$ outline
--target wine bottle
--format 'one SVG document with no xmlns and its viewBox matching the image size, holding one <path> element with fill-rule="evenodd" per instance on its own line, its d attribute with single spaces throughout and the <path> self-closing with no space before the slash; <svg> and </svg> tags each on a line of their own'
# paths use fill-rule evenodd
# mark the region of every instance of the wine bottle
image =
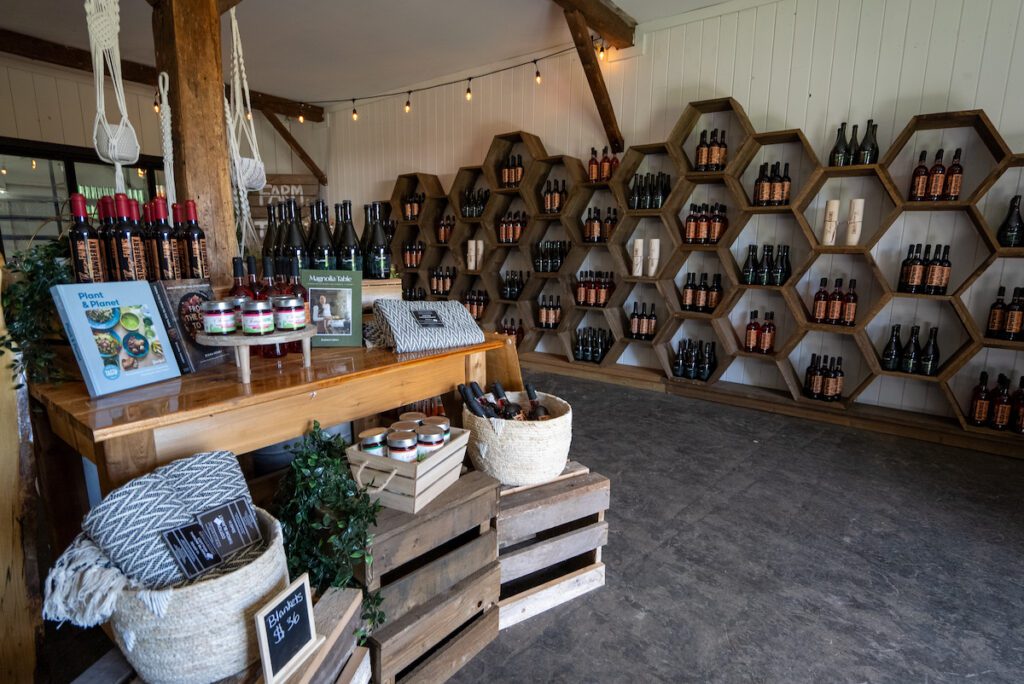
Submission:
<svg viewBox="0 0 1024 684">
<path fill-rule="evenodd" d="M 782 174 L 782 205 L 789 205 L 792 185 L 792 180 L 789 173 L 789 162 L 785 162 Z"/>
<path fill-rule="evenodd" d="M 117 219 L 113 232 L 113 239 L 116 247 L 118 280 L 125 281 L 146 280 L 147 275 L 144 248 L 141 235 L 132 221 L 127 195 L 119 193 L 114 196 L 114 209 Z"/>
<path fill-rule="evenodd" d="M 708 285 L 708 273 L 702 273 L 700 277 L 700 281 L 696 289 L 694 305 L 694 310 L 708 314 L 711 310 L 708 306 L 708 297 L 710 289 Z"/>
<path fill-rule="evenodd" d="M 841 314 L 839 322 L 843 325 L 851 327 L 856 325 L 856 314 L 858 299 L 855 291 L 856 287 L 856 279 L 851 279 L 849 282 L 848 290 L 843 300 Z"/>
<path fill-rule="evenodd" d="M 750 312 L 750 320 L 745 329 L 744 346 L 744 350 L 748 352 L 753 352 L 758 351 L 761 328 L 757 321 L 758 315 L 758 311 L 754 310 Z"/>
<path fill-rule="evenodd" d="M 708 146 L 708 161 L 706 170 L 714 172 L 719 170 L 720 148 L 718 137 L 718 128 L 712 130 Z"/>
<path fill-rule="evenodd" d="M 697 289 L 695 279 L 696 273 L 687 273 L 685 284 L 682 290 L 682 295 L 681 308 L 685 311 L 692 311 L 695 307 Z"/>
<path fill-rule="evenodd" d="M 373 202 L 370 206 L 369 217 L 370 217 L 368 249 L 364 253 L 364 278 L 381 280 L 390 278 L 391 264 L 391 258 L 390 249 L 383 228 L 381 216 L 381 202 Z"/>
<path fill-rule="evenodd" d="M 702 130 L 700 134 L 699 142 L 696 148 L 695 159 L 696 157 L 695 170 L 698 172 L 704 172 L 708 171 L 708 163 L 710 151 L 707 139 L 707 130 Z"/>
<path fill-rule="evenodd" d="M 830 361 L 828 366 L 824 373 L 824 386 L 822 394 L 822 400 L 829 402 L 838 401 L 838 377 L 836 365 L 837 363 L 837 357 L 833 357 Z"/>
<path fill-rule="evenodd" d="M 937 342 L 938 327 L 932 326 L 930 330 L 928 339 L 921 353 L 920 359 L 920 363 L 918 372 L 922 375 L 929 376 L 934 376 L 938 374 L 938 369 L 940 364 L 939 349 Z"/>
<path fill-rule="evenodd" d="M 852 127 L 852 131 L 848 150 L 846 156 L 846 164 L 854 164 L 860 153 L 860 143 L 858 140 L 858 125 L 854 124 Z"/>
<path fill-rule="evenodd" d="M 599 177 L 601 182 L 607 182 L 611 176 L 611 160 L 608 155 L 608 147 L 604 145 L 602 152 L 602 157 L 599 164 Z"/>
<path fill-rule="evenodd" d="M 826 322 L 834 325 L 839 323 L 841 319 L 843 303 L 842 282 L 842 278 L 836 278 L 834 289 L 829 298 L 826 318 Z"/>
<path fill-rule="evenodd" d="M 351 210 L 351 200 L 346 200 L 339 204 L 335 204 L 336 222 L 336 231 L 335 256 L 337 268 L 341 270 L 356 271 L 363 271 L 363 259 L 358 237 L 355 232 Z"/>
<path fill-rule="evenodd" d="M 942 273 L 942 266 L 941 245 L 936 244 L 934 253 L 929 260 L 928 248 L 926 248 L 925 259 L 925 270 L 923 290 L 925 294 L 929 294 L 934 295 L 939 293 L 941 289 Z"/>
<path fill-rule="evenodd" d="M 926 194 L 926 199 L 930 201 L 936 201 L 942 199 L 943 191 L 945 187 L 946 172 L 946 168 L 943 163 L 944 150 L 940 148 L 937 152 L 935 158 L 933 165 L 929 170 L 928 179 L 928 188 Z"/>
<path fill-rule="evenodd" d="M 71 212 L 73 221 L 68 233 L 70 251 L 73 274 L 77 283 L 96 283 L 105 281 L 105 266 L 97 232 L 88 221 L 86 203 L 86 198 L 81 193 L 73 193 L 70 197 Z"/>
<path fill-rule="evenodd" d="M 997 241 L 1001 247 L 1019 247 L 1024 246 L 1024 224 L 1019 211 L 1020 207 L 1021 195 L 1015 195 L 1011 200 L 1007 214 L 997 231 Z"/>
<path fill-rule="evenodd" d="M 151 236 L 155 253 L 155 261 L 159 280 L 175 280 L 183 277 L 177 241 L 173 227 L 169 225 L 166 198 L 158 197 L 153 201 Z"/>
<path fill-rule="evenodd" d="M 967 419 L 969 424 L 980 427 L 986 425 L 989 420 L 991 405 L 991 400 L 988 388 L 988 372 L 982 371 L 980 375 L 979 384 L 973 388 L 970 405 L 970 409 Z"/>
<path fill-rule="evenodd" d="M 757 256 L 757 244 L 748 245 L 748 253 L 741 272 L 741 284 L 751 285 L 756 282 L 756 274 L 759 268 L 759 262 Z"/>
<path fill-rule="evenodd" d="M 783 185 L 782 176 L 780 170 L 780 163 L 776 162 L 772 167 L 769 179 L 769 204 L 772 206 L 780 206 L 784 204 L 783 199 Z"/>
<path fill-rule="evenodd" d="M 921 353 L 921 349 L 919 341 L 919 336 L 920 326 L 914 325 L 911 329 L 911 335 L 907 344 L 903 349 L 900 358 L 899 370 L 904 373 L 915 374 L 920 372 Z"/>
<path fill-rule="evenodd" d="M 277 239 L 277 233 L 278 229 L 275 217 L 275 206 L 272 202 L 267 204 L 267 227 L 264 236 L 261 252 L 261 256 L 273 256 Z"/>
<path fill-rule="evenodd" d="M 803 394 L 809 398 L 811 395 L 811 386 L 812 378 L 816 368 L 818 360 L 818 355 L 812 352 L 810 361 L 805 371 L 805 374 L 803 388 Z"/>
<path fill-rule="evenodd" d="M 922 150 L 919 157 L 919 162 L 912 173 L 910 190 L 908 196 L 909 201 L 924 201 L 927 195 L 928 187 L 929 171 L 926 165 L 927 154 L 927 150 Z"/>
<path fill-rule="evenodd" d="M 813 298 L 812 309 L 812 318 L 813 322 L 821 324 L 825 323 L 827 319 L 828 313 L 829 294 L 827 290 L 827 286 L 828 280 L 826 276 L 820 279 L 819 289 L 815 294 Z"/>
<path fill-rule="evenodd" d="M 756 273 L 756 282 L 758 285 L 767 286 L 771 284 L 770 277 L 771 272 L 774 267 L 773 246 L 765 244 L 762 248 L 762 255 Z"/>
<path fill-rule="evenodd" d="M 712 312 L 716 309 L 722 298 L 723 294 L 722 282 L 720 273 L 715 273 L 712 278 L 712 283 L 708 291 L 707 306 L 707 311 Z"/>
<path fill-rule="evenodd" d="M 1012 404 L 1009 393 L 1009 385 L 1010 381 L 1007 376 L 1000 374 L 997 379 L 997 385 L 992 402 L 990 427 L 995 430 L 1006 430 L 1009 425 L 1012 411 Z"/>
<path fill-rule="evenodd" d="M 837 167 L 846 165 L 847 155 L 849 150 L 846 135 L 847 122 L 842 122 L 840 127 L 837 129 L 837 133 L 834 145 L 829 154 L 829 165 Z"/>
<path fill-rule="evenodd" d="M 842 397 L 845 379 L 845 374 L 842 368 L 842 357 L 840 356 L 835 359 L 835 366 L 832 372 L 833 387 L 832 400 L 835 401 L 839 401 Z"/>
<path fill-rule="evenodd" d="M 946 244 L 943 248 L 943 252 L 939 266 L 939 285 L 937 290 L 937 294 L 946 296 L 951 276 L 952 266 L 950 259 L 949 260 L 950 245 Z"/>
<path fill-rule="evenodd" d="M 945 183 L 942 195 L 942 199 L 949 201 L 955 201 L 959 199 L 962 186 L 963 174 L 963 168 L 961 164 L 961 148 L 956 148 L 954 154 L 952 161 L 946 174 Z"/>
<path fill-rule="evenodd" d="M 1005 286 L 999 286 L 996 299 L 991 306 L 987 320 L 985 336 L 991 338 L 998 338 L 1002 336 L 1006 315 L 1006 305 L 1004 301 L 1005 291 Z"/>
<path fill-rule="evenodd" d="M 854 160 L 854 164 L 872 164 L 877 162 L 878 158 L 878 148 L 876 136 L 877 125 L 873 123 L 873 119 L 869 119 L 865 128 L 865 134 L 859 150 Z"/>
<path fill-rule="evenodd" d="M 298 207 L 295 198 L 289 198 L 285 204 L 286 216 L 285 238 L 281 255 L 286 260 L 282 263 L 287 264 L 287 259 L 293 258 L 304 268 L 308 262 L 308 252 L 299 221 Z M 287 276 L 287 269 L 283 272 Z M 281 267 L 277 270 L 281 273 Z"/>
<path fill-rule="evenodd" d="M 1024 375 L 1020 375 L 1018 390 L 1012 395 L 1012 403 L 1010 427 L 1016 434 L 1024 434 Z"/>
<path fill-rule="evenodd" d="M 232 297 L 247 297 L 251 299 L 255 298 L 255 294 L 248 285 L 244 267 L 244 262 L 242 257 L 232 257 L 232 273 L 233 283 L 228 295 Z"/>
<path fill-rule="evenodd" d="M 882 353 L 881 362 L 882 369 L 886 371 L 895 371 L 899 370 L 899 364 L 902 347 L 902 342 L 900 338 L 900 324 L 894 324 L 891 329 L 891 335 Z"/>
<path fill-rule="evenodd" d="M 596 148 L 591 148 L 591 157 L 588 163 L 588 180 L 593 183 L 600 181 L 600 167 Z"/>
<path fill-rule="evenodd" d="M 901 263 L 897 291 L 903 293 L 908 292 L 910 271 L 911 264 L 913 260 L 914 250 L 914 245 L 909 245 L 907 256 Z"/>
<path fill-rule="evenodd" d="M 776 333 L 776 327 L 774 323 L 774 312 L 765 312 L 765 321 L 761 328 L 758 340 L 758 345 L 757 350 L 763 354 L 771 354 L 774 350 L 774 344 Z"/>
<path fill-rule="evenodd" d="M 1016 341 L 1022 338 L 1022 328 L 1024 328 L 1024 288 L 1014 288 L 1013 295 L 1010 303 L 1006 310 L 1006 316 L 1003 328 L 1002 339 L 1010 341 Z"/>
<path fill-rule="evenodd" d="M 754 206 L 769 206 L 771 185 L 768 171 L 769 167 L 769 163 L 763 163 L 760 168 L 758 177 L 755 182 L 754 201 Z"/>
<path fill-rule="evenodd" d="M 326 213 L 326 204 L 318 201 L 311 205 L 311 240 L 309 264 L 310 268 L 317 270 L 334 270 L 336 266 L 336 259 L 334 247 L 332 243 Z"/>
</svg>

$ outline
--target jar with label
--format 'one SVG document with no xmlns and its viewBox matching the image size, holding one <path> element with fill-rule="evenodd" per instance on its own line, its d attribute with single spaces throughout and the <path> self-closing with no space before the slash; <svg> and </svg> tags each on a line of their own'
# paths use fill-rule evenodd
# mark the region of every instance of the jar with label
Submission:
<svg viewBox="0 0 1024 684">
<path fill-rule="evenodd" d="M 214 300 L 201 303 L 201 309 L 203 318 L 204 332 L 209 335 L 230 335 L 236 331 L 236 312 L 232 303 L 224 300 Z"/>
<path fill-rule="evenodd" d="M 419 425 L 421 425 L 427 417 L 425 413 L 413 411 L 411 412 L 405 412 L 399 415 L 399 421 L 407 421 L 414 422 Z"/>
<path fill-rule="evenodd" d="M 368 454 L 382 457 L 387 456 L 387 445 L 388 429 L 380 427 L 375 427 L 361 431 L 358 436 L 360 440 L 360 450 Z"/>
<path fill-rule="evenodd" d="M 392 424 L 390 427 L 393 432 L 398 432 L 407 431 L 414 432 L 419 426 L 419 424 L 413 421 L 399 421 Z"/>
<path fill-rule="evenodd" d="M 445 442 L 444 436 L 444 432 L 440 427 L 432 425 L 425 425 L 420 427 L 416 430 L 418 455 L 417 460 L 423 460 L 443 447 Z"/>
<path fill-rule="evenodd" d="M 273 305 L 269 301 L 257 300 L 250 300 L 243 305 L 243 324 L 242 329 L 244 334 L 260 336 L 273 334 L 275 330 Z"/>
<path fill-rule="evenodd" d="M 427 426 L 434 426 L 440 428 L 443 432 L 445 444 L 449 443 L 451 438 L 451 424 L 449 419 L 444 416 L 427 417 L 422 425 Z"/>
<path fill-rule="evenodd" d="M 287 332 L 305 329 L 306 322 L 305 307 L 303 299 L 298 297 L 284 296 L 272 298 L 274 310 L 274 322 L 277 330 Z"/>
<path fill-rule="evenodd" d="M 405 462 L 412 462 L 417 459 L 418 451 L 418 442 L 416 433 L 411 431 L 397 431 L 389 434 L 387 438 L 388 456 L 393 459 Z"/>
<path fill-rule="evenodd" d="M 241 329 L 243 326 L 242 315 L 243 317 L 243 308 L 245 303 L 251 299 L 246 296 L 229 296 L 225 300 L 233 305 L 235 312 L 236 328 Z"/>
</svg>

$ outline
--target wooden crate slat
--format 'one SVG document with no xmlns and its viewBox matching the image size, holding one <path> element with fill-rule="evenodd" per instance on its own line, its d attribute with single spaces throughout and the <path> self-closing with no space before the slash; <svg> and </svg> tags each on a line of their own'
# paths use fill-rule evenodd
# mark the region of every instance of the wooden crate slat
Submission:
<svg viewBox="0 0 1024 684">
<path fill-rule="evenodd" d="M 458 583 L 445 593 L 414 609 L 401 618 L 387 623 L 370 637 L 374 676 L 375 681 L 393 681 L 396 675 L 482 610 L 486 610 L 497 603 L 500 590 L 500 569 L 498 563 L 491 564 Z"/>
<path fill-rule="evenodd" d="M 504 497 L 530 489 L 546 486 L 555 482 L 586 474 L 590 472 L 589 468 L 578 462 L 574 461 L 569 461 L 562 473 L 550 481 L 535 485 L 525 485 L 519 486 L 503 485 L 499 491 L 499 496 Z"/>
<path fill-rule="evenodd" d="M 314 619 L 318 635 L 325 636 L 325 642 L 317 652 L 288 680 L 289 684 L 328 684 L 335 681 L 356 645 L 357 638 L 354 632 L 361 624 L 362 590 L 351 588 L 347 589 L 329 588 L 314 605 Z"/>
<path fill-rule="evenodd" d="M 356 647 L 350 657 L 344 668 L 336 680 L 334 684 L 367 684 L 372 676 L 371 660 L 368 647 Z"/>
<path fill-rule="evenodd" d="M 608 524 L 603 520 L 508 553 L 499 558 L 502 582 L 506 583 L 555 564 L 594 550 L 607 543 Z"/>
<path fill-rule="evenodd" d="M 498 518 L 499 548 L 511 545 L 528 538 L 541 531 L 606 510 L 609 506 L 610 496 L 610 483 L 607 478 L 595 473 L 570 478 L 544 487 L 534 488 L 503 498 Z"/>
<path fill-rule="evenodd" d="M 494 518 L 497 512 L 497 481 L 480 472 L 470 472 L 463 476 L 416 515 L 386 508 L 379 513 L 377 524 L 370 529 L 374 539 L 370 550 L 374 560 L 370 567 L 360 566 L 357 570 L 357 577 L 372 589 L 379 588 L 381 576 L 422 555 L 453 538 Z"/>
<path fill-rule="evenodd" d="M 385 490 L 370 494 L 371 498 L 379 499 L 384 506 L 401 511 L 412 513 L 416 513 L 428 504 L 424 500 L 429 500 L 435 492 L 443 491 L 456 482 L 459 478 L 461 467 L 461 459 L 454 462 L 452 467 L 448 470 L 435 482 L 415 496 L 410 496 Z"/>
<path fill-rule="evenodd" d="M 496 606 L 475 619 L 472 624 L 401 680 L 403 683 L 430 684 L 446 681 L 482 650 L 486 646 L 497 637 L 499 629 L 499 611 Z"/>
<path fill-rule="evenodd" d="M 509 627 L 605 585 L 605 567 L 603 563 L 598 562 L 505 599 L 499 601 L 499 629 L 503 630 Z"/>
<path fill-rule="evenodd" d="M 497 533 L 493 530 L 488 530 L 485 534 L 433 561 L 423 567 L 388 585 L 382 589 L 383 602 L 382 607 L 389 621 L 396 620 L 411 610 L 447 590 L 473 573 L 497 559 Z"/>
</svg>

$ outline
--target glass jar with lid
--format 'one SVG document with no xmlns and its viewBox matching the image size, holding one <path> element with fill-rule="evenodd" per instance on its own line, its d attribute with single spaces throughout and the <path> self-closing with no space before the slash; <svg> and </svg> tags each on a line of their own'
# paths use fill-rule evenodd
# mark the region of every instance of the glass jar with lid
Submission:
<svg viewBox="0 0 1024 684">
<path fill-rule="evenodd" d="M 396 431 L 389 434 L 387 440 L 388 452 L 388 456 L 393 459 L 405 462 L 412 462 L 416 460 L 418 455 L 418 442 L 417 433 L 410 431 Z"/>
<path fill-rule="evenodd" d="M 232 302 L 224 300 L 210 300 L 202 303 L 200 307 L 203 318 L 204 333 L 208 335 L 230 335 L 236 331 L 236 312 Z"/>
</svg>

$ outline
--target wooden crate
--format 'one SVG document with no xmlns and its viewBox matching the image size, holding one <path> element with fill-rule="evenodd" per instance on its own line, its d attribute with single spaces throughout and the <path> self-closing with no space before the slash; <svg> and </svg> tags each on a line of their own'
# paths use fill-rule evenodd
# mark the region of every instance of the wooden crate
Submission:
<svg viewBox="0 0 1024 684">
<path fill-rule="evenodd" d="M 442 681 L 456 672 L 497 635 L 500 574 L 497 558 L 497 534 L 492 525 L 498 510 L 498 482 L 481 472 L 469 472 L 415 515 L 391 509 L 382 510 L 373 529 L 372 565 L 359 567 L 356 574 L 372 590 L 381 589 L 386 623 L 369 638 L 374 682 Z"/>
<path fill-rule="evenodd" d="M 404 462 L 363 452 L 356 446 L 348 447 L 346 453 L 353 475 L 359 484 L 367 487 L 372 497 L 379 498 L 384 506 L 408 513 L 417 513 L 454 483 L 459 477 L 461 467 L 468 443 L 469 431 L 452 428 L 449 443 L 422 461 Z"/>
<path fill-rule="evenodd" d="M 608 528 L 604 516 L 609 504 L 610 481 L 577 462 L 570 462 L 563 473 L 553 481 L 541 485 L 521 487 L 503 487 L 500 492 L 497 529 L 501 575 L 500 630 L 508 627 L 604 585 L 605 568 L 601 560 L 601 548 L 607 541 Z"/>
</svg>

